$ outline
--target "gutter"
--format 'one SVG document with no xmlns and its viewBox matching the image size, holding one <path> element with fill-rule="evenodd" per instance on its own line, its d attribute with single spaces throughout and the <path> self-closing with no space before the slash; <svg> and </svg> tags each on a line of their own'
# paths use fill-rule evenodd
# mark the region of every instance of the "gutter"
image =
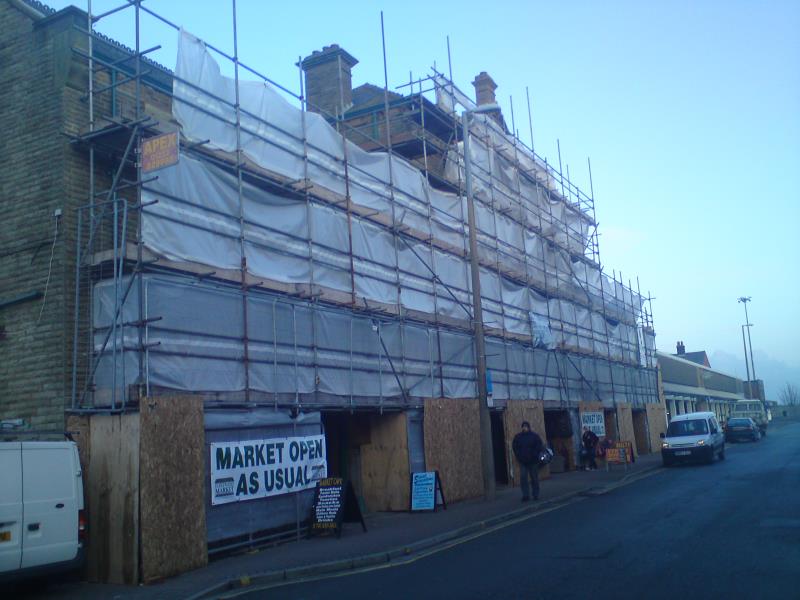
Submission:
<svg viewBox="0 0 800 600">
<path fill-rule="evenodd" d="M 22 0 L 9 0 L 10 4 L 15 7 L 26 15 L 34 20 L 40 20 L 46 17 L 47 15 L 44 11 L 33 4 Z"/>
</svg>

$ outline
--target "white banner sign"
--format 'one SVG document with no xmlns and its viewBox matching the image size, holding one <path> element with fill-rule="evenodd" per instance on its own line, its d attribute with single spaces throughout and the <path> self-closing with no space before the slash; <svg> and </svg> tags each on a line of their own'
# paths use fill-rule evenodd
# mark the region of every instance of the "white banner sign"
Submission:
<svg viewBox="0 0 800 600">
<path fill-rule="evenodd" d="M 581 425 L 587 427 L 599 437 L 604 437 L 606 434 L 604 420 L 604 411 L 599 411 L 597 412 L 581 412 Z"/>
<path fill-rule="evenodd" d="M 219 442 L 210 444 L 210 465 L 211 501 L 212 505 L 249 500 L 315 488 L 317 480 L 327 477 L 325 435 L 310 436 L 241 441 Z"/>
</svg>

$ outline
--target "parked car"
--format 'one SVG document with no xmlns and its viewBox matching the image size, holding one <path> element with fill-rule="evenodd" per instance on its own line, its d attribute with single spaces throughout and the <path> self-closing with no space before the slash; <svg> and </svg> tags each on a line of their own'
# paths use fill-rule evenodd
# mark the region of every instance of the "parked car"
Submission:
<svg viewBox="0 0 800 600">
<path fill-rule="evenodd" d="M 739 400 L 735 404 L 730 418 L 750 418 L 755 422 L 759 429 L 762 436 L 766 436 L 770 417 L 762 402 L 757 400 Z"/>
<path fill-rule="evenodd" d="M 665 467 L 681 461 L 700 461 L 712 463 L 715 456 L 719 456 L 720 461 L 725 459 L 725 439 L 724 434 L 713 412 L 697 412 L 680 415 L 673 418 L 668 426 L 666 434 L 662 434 L 662 462 Z"/>
<path fill-rule="evenodd" d="M 82 473 L 76 444 L 72 441 L 0 441 L 0 582 L 80 568 L 84 560 L 84 538 L 86 533 Z"/>
<path fill-rule="evenodd" d="M 750 418 L 743 418 L 735 417 L 728 420 L 725 431 L 725 441 L 728 442 L 740 440 L 749 440 L 754 442 L 760 440 L 762 436 L 756 423 Z"/>
</svg>

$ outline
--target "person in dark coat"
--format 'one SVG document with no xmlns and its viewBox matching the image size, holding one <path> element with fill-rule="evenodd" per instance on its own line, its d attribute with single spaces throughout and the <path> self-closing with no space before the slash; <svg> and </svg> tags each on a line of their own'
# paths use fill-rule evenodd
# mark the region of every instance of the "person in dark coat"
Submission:
<svg viewBox="0 0 800 600">
<path fill-rule="evenodd" d="M 520 479 L 523 502 L 529 501 L 531 497 L 538 501 L 539 493 L 538 471 L 540 456 L 544 446 L 540 437 L 532 431 L 529 423 L 526 421 L 522 423 L 521 430 L 514 438 L 512 444 L 512 450 L 520 465 Z"/>
<path fill-rule="evenodd" d="M 584 465 L 586 470 L 597 470 L 596 455 L 596 450 L 599 439 L 597 435 L 584 425 L 582 437 L 582 444 L 586 454 L 585 455 L 589 465 Z"/>
</svg>

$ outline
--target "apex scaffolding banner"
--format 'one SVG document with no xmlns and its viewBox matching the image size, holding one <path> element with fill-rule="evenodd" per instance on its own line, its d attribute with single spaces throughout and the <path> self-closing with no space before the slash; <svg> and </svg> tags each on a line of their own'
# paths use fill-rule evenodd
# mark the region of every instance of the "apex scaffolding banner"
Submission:
<svg viewBox="0 0 800 600">
<path fill-rule="evenodd" d="M 216 505 L 296 492 L 315 487 L 317 481 L 327 476 L 326 452 L 324 435 L 241 441 L 215 442 L 210 445 L 210 464 L 211 504 Z"/>
</svg>

